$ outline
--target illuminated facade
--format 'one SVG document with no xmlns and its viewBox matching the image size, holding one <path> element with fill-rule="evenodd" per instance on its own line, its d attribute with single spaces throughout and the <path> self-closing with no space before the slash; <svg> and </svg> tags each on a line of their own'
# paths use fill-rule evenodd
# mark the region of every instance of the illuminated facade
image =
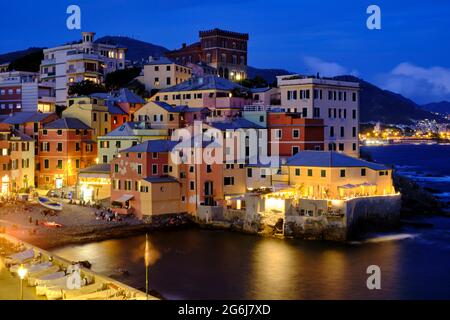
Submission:
<svg viewBox="0 0 450 320">
<path fill-rule="evenodd" d="M 238 81 L 247 78 L 247 45 L 249 38 L 249 34 L 227 31 L 216 28 L 211 30 L 199 31 L 199 41 L 190 45 L 183 44 L 180 49 L 167 52 L 165 55 L 178 63 L 185 65 L 191 63 L 196 64 L 200 62 L 204 63 L 216 69 L 219 76 L 229 80 Z"/>
<path fill-rule="evenodd" d="M 89 80 L 100 84 L 104 79 L 107 73 L 125 68 L 125 53 L 126 49 L 113 45 L 93 42 L 95 33 L 91 32 L 82 32 L 82 40 L 79 42 L 72 43 L 48 49 L 44 49 L 44 60 L 42 60 L 40 68 L 40 77 L 41 81 L 54 84 L 56 92 L 56 104 L 61 105 L 66 105 L 67 99 L 68 88 L 70 84 L 79 82 L 85 80 Z"/>
<path fill-rule="evenodd" d="M 38 184 L 40 188 L 53 189 L 57 189 L 70 186 L 75 186 L 77 182 L 77 174 L 78 170 L 88 167 L 96 163 L 97 157 L 97 144 L 93 139 L 93 129 L 92 129 L 76 118 L 63 118 L 44 125 L 39 131 L 39 169 Z"/>
<path fill-rule="evenodd" d="M 299 75 L 277 76 L 278 85 L 281 95 L 281 106 L 285 111 L 299 114 L 301 117 L 309 119 L 323 119 L 325 130 L 324 140 L 325 150 L 341 152 L 354 157 L 359 157 L 359 143 L 358 139 L 359 127 L 359 84 L 356 82 L 345 81 L 316 77 L 310 77 Z"/>
<path fill-rule="evenodd" d="M 9 125 L 1 123 L 0 126 L 0 146 L 1 150 L 0 159 L 0 167 L 1 185 L 0 194 L 4 196 L 11 194 L 13 192 L 18 192 L 27 193 L 29 189 L 35 186 L 35 173 L 34 140 L 30 137 L 17 130 L 9 128 Z"/>
<path fill-rule="evenodd" d="M 20 71 L 11 71 L 9 72 L 0 73 L 0 114 L 9 114 L 22 111 L 29 112 L 37 112 L 50 113 L 55 111 L 55 91 L 52 83 L 39 83 L 39 73 Z"/>
</svg>

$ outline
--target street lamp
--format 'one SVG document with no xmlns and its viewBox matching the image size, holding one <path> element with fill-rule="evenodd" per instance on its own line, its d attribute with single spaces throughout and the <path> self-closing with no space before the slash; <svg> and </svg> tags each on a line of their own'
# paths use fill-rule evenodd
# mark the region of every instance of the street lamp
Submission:
<svg viewBox="0 0 450 320">
<path fill-rule="evenodd" d="M 18 274 L 20 278 L 20 284 L 21 290 L 20 288 L 21 294 L 21 300 L 23 300 L 23 281 L 28 271 L 23 265 L 21 265 L 18 270 Z"/>
</svg>

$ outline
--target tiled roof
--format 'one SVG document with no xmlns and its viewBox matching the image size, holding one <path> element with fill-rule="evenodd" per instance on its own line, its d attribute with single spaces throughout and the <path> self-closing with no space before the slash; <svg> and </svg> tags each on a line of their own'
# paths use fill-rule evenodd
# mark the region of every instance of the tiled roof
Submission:
<svg viewBox="0 0 450 320">
<path fill-rule="evenodd" d="M 267 87 L 263 88 L 252 88 L 249 90 L 253 93 L 259 93 L 268 91 L 272 89 L 273 88 Z"/>
<path fill-rule="evenodd" d="M 127 114 L 123 109 L 116 105 L 114 101 L 112 100 L 106 100 L 106 106 L 108 107 L 108 111 L 110 114 L 121 115 L 127 115 Z"/>
<path fill-rule="evenodd" d="M 188 106 L 173 106 L 165 102 L 159 101 L 153 101 L 153 103 L 169 112 L 177 113 L 182 112 L 184 111 L 182 110 Z"/>
<path fill-rule="evenodd" d="M 13 130 L 10 136 L 19 137 L 21 141 L 34 141 L 34 139 L 22 132 L 17 130 Z"/>
<path fill-rule="evenodd" d="M 145 102 L 146 101 L 139 96 L 134 93 L 130 90 L 126 88 L 122 88 L 118 90 L 120 91 L 114 93 L 116 101 L 120 103 L 137 103 L 144 104 Z"/>
<path fill-rule="evenodd" d="M 165 140 L 148 140 L 144 142 L 121 151 L 122 152 L 167 152 L 171 151 L 178 143 L 177 141 Z"/>
<path fill-rule="evenodd" d="M 62 118 L 46 124 L 44 124 L 44 128 L 47 129 L 79 129 L 83 130 L 88 129 L 92 129 L 77 118 Z"/>
<path fill-rule="evenodd" d="M 249 90 L 227 79 L 212 75 L 208 75 L 200 77 L 194 77 L 187 80 L 181 83 L 171 87 L 163 89 L 159 92 L 177 92 L 184 91 L 207 90 L 217 90 L 230 91 L 236 88 L 244 90 Z"/>
<path fill-rule="evenodd" d="M 161 101 L 153 101 L 151 102 L 155 104 L 169 112 L 176 113 L 190 113 L 197 112 L 208 111 L 209 109 L 205 107 L 195 107 L 197 108 L 190 107 L 186 105 L 182 106 L 173 106 L 165 102 Z"/>
<path fill-rule="evenodd" d="M 213 122 L 209 123 L 209 125 L 215 128 L 220 130 L 235 129 L 245 129 L 252 128 L 257 129 L 261 129 L 265 128 L 248 120 L 243 118 L 236 118 L 231 121 L 223 122 Z"/>
<path fill-rule="evenodd" d="M 3 121 L 3 123 L 12 124 L 21 124 L 29 122 L 39 122 L 43 120 L 48 117 L 51 113 L 29 112 L 25 111 L 21 112 L 16 112 L 12 114 Z"/>
<path fill-rule="evenodd" d="M 107 101 L 108 108 L 112 101 L 112 103 L 137 103 L 144 104 L 145 102 L 146 101 L 127 88 L 122 88 L 117 91 L 113 91 L 109 93 L 94 93 L 90 95 L 90 97 L 102 99 Z"/>
<path fill-rule="evenodd" d="M 108 136 L 135 136 L 136 134 L 133 130 L 138 130 L 151 129 L 151 127 L 149 123 L 141 122 L 126 122 L 119 127 L 105 135 Z"/>
<path fill-rule="evenodd" d="M 170 176 L 160 176 L 158 177 L 149 177 L 142 179 L 144 180 L 151 183 L 172 183 L 177 182 L 179 181 Z"/>
<path fill-rule="evenodd" d="M 298 166 L 321 167 L 366 167 L 375 170 L 385 170 L 389 168 L 384 165 L 370 162 L 349 156 L 341 153 L 328 151 L 300 151 L 295 155 L 289 158 L 286 165 L 289 166 Z"/>
<path fill-rule="evenodd" d="M 145 64 L 147 65 L 162 65 L 173 64 L 174 62 L 168 58 L 166 57 L 157 57 L 159 58 L 155 58 L 147 63 Z"/>
</svg>

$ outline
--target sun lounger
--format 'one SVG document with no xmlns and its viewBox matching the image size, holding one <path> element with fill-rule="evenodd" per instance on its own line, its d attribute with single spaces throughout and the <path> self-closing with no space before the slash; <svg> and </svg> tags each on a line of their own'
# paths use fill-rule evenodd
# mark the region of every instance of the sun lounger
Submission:
<svg viewBox="0 0 450 320">
<path fill-rule="evenodd" d="M 9 257 L 6 258 L 5 263 L 8 266 L 16 264 L 24 263 L 26 261 L 33 258 L 35 255 L 35 253 L 33 249 L 30 249 L 23 251 L 9 256 Z"/>
<path fill-rule="evenodd" d="M 67 274 L 63 271 L 60 271 L 53 273 L 42 276 L 34 279 L 34 283 L 35 286 L 40 284 L 43 285 L 46 281 L 51 280 L 56 280 L 62 278 L 64 278 L 66 275 Z M 31 279 L 32 280 L 33 282 L 33 279 Z"/>
<path fill-rule="evenodd" d="M 36 290 L 36 294 L 39 296 L 45 295 L 46 293 L 47 288 L 53 287 L 57 287 L 61 288 L 66 286 L 67 279 L 70 275 L 67 275 L 60 278 L 55 279 L 43 280 L 39 280 L 37 281 Z"/>
<path fill-rule="evenodd" d="M 35 272 L 29 275 L 28 276 L 28 285 L 31 286 L 35 286 L 36 284 L 36 280 L 46 276 L 49 275 L 57 273 L 59 270 L 59 266 L 53 265 L 48 268 L 40 271 L 39 272 Z M 63 271 L 61 274 L 61 277 L 65 275 L 65 274 Z"/>
<path fill-rule="evenodd" d="M 52 286 L 54 287 L 50 287 L 46 288 L 45 292 L 45 296 L 46 296 L 48 300 L 55 300 L 62 299 L 63 290 L 62 287 L 56 286 Z"/>
<path fill-rule="evenodd" d="M 63 299 L 75 299 L 78 297 L 88 294 L 94 293 L 103 289 L 104 288 L 104 284 L 100 283 L 95 283 L 90 285 L 84 286 L 79 289 L 63 289 Z"/>
<path fill-rule="evenodd" d="M 110 288 L 108 289 L 94 292 L 78 296 L 68 298 L 64 297 L 65 300 L 116 300 L 115 298 L 117 297 L 118 291 Z M 125 297 L 121 296 L 120 300 L 123 300 L 124 298 Z"/>
</svg>

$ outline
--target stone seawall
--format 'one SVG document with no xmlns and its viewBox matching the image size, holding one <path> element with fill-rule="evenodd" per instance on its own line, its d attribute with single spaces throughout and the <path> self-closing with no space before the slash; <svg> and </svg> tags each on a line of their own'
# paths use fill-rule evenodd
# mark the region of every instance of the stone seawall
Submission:
<svg viewBox="0 0 450 320">
<path fill-rule="evenodd" d="M 218 207 L 199 207 L 195 220 L 200 226 L 208 228 L 229 229 L 242 232 L 267 236 L 286 237 L 292 237 L 310 240 L 346 241 L 357 237 L 367 231 L 392 229 L 398 227 L 400 222 L 401 195 L 396 195 L 384 196 L 363 197 L 346 200 L 321 200 L 301 199 L 301 205 L 295 204 L 290 200 L 285 201 L 285 214 L 273 214 L 255 211 L 251 201 L 247 202 L 247 210 L 235 210 Z"/>
</svg>

